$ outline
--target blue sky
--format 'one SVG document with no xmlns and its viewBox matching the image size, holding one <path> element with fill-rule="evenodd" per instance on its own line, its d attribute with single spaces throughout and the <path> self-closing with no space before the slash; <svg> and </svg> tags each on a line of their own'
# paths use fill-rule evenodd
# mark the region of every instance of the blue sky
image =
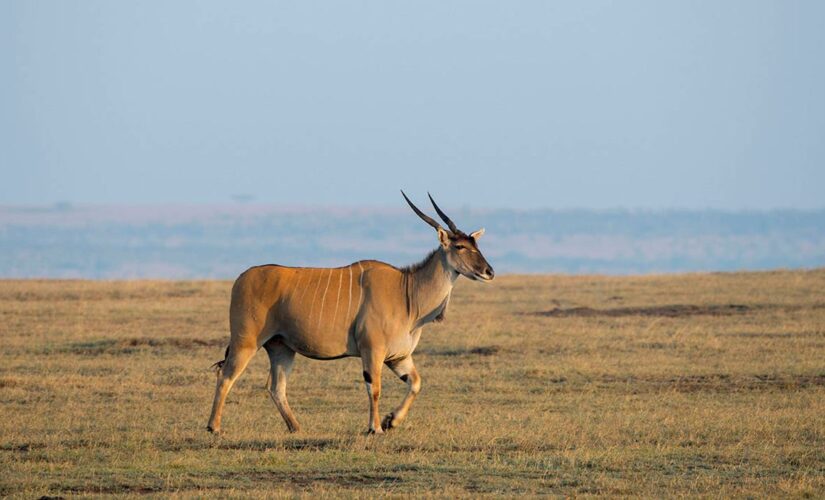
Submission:
<svg viewBox="0 0 825 500">
<path fill-rule="evenodd" d="M 18 1 L 0 2 L 0 204 L 98 203 L 221 203 L 243 194 L 258 202 L 294 205 L 399 205 L 401 187 L 420 200 L 428 189 L 447 206 L 535 208 L 720 208 L 725 209 L 822 208 L 825 180 L 825 3 L 821 1 L 423 2 L 198 2 Z"/>
</svg>

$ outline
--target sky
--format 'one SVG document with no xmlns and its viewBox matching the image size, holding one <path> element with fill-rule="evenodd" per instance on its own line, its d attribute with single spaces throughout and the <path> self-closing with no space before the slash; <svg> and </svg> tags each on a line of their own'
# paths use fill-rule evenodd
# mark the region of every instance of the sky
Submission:
<svg viewBox="0 0 825 500">
<path fill-rule="evenodd" d="M 421 201 L 429 189 L 444 206 L 492 208 L 817 209 L 825 207 L 825 1 L 809 1 L 435 1 L 409 2 L 27 1 L 0 1 L 0 204 L 50 204 L 60 202 L 105 204 L 254 202 L 304 206 L 397 206 L 400 187 Z"/>
</svg>

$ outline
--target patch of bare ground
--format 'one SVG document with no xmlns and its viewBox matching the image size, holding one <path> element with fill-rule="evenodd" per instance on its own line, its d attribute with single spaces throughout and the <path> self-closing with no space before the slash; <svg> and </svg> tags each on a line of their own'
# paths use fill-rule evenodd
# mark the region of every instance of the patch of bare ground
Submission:
<svg viewBox="0 0 825 500">
<path fill-rule="evenodd" d="M 302 471 L 266 471 L 246 472 L 242 473 L 240 479 L 253 483 L 276 483 L 287 484 L 300 488 L 306 488 L 318 483 L 325 483 L 345 488 L 356 487 L 365 487 L 369 489 L 381 489 L 389 487 L 403 480 L 402 476 L 385 472 L 333 471 L 306 472 Z M 235 480 L 239 479 L 238 474 L 229 472 L 217 476 L 227 480 L 234 478 Z"/>
<path fill-rule="evenodd" d="M 66 484 L 62 482 L 57 482 L 50 485 L 49 490 L 61 494 L 86 496 L 91 495 L 138 495 L 142 496 L 147 495 L 158 494 L 166 489 L 163 481 L 159 479 L 149 484 L 144 483 L 140 484 L 136 484 L 128 482 L 98 483 L 91 482 L 84 484 Z M 43 495 L 47 498 L 64 498 L 61 496 L 53 496 Z"/>
<path fill-rule="evenodd" d="M 825 328 L 820 331 L 807 331 L 785 332 L 767 332 L 747 331 L 724 333 L 720 335 L 735 337 L 738 337 L 752 339 L 776 339 L 809 338 L 825 338 Z"/>
<path fill-rule="evenodd" d="M 825 387 L 825 374 L 798 375 L 761 374 L 749 375 L 713 374 L 673 376 L 626 376 L 604 375 L 591 382 L 605 389 L 624 391 L 635 394 L 643 392 L 680 392 L 684 393 L 701 392 L 713 392 L 724 393 L 750 391 L 791 391 L 819 387 Z"/>
<path fill-rule="evenodd" d="M 755 304 L 751 305 L 739 304 L 710 304 L 706 305 L 684 304 L 671 304 L 665 305 L 638 307 L 599 308 L 583 307 L 571 307 L 565 308 L 557 307 L 547 310 L 524 313 L 530 315 L 562 318 L 575 317 L 587 318 L 596 317 L 616 318 L 634 316 L 675 318 L 697 316 L 728 316 L 743 315 L 757 311 L 776 310 L 787 312 L 795 312 L 805 308 L 818 309 L 825 308 L 825 304 L 813 304 L 808 306 L 780 304 Z"/>
</svg>

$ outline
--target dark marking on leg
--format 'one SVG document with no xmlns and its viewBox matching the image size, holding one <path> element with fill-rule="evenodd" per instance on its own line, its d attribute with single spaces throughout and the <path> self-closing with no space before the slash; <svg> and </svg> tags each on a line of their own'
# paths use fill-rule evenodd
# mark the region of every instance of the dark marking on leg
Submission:
<svg viewBox="0 0 825 500">
<path fill-rule="evenodd" d="M 372 382 L 372 378 L 370 374 L 366 371 L 363 371 L 363 377 L 366 383 L 371 384 Z"/>
<path fill-rule="evenodd" d="M 409 377 L 408 374 L 403 374 L 405 375 L 401 375 L 400 378 L 402 381 L 406 383 L 407 382 Z"/>
</svg>

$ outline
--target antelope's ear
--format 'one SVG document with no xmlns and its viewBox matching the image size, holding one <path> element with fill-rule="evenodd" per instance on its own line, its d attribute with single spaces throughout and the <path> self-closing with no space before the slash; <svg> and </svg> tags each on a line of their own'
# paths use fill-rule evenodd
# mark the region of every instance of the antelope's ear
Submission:
<svg viewBox="0 0 825 500">
<path fill-rule="evenodd" d="M 450 245 L 450 237 L 448 232 L 442 228 L 438 226 L 437 230 L 440 243 L 443 248 L 447 249 Z"/>
<path fill-rule="evenodd" d="M 471 238 L 473 238 L 475 240 L 479 239 L 485 233 L 485 229 L 483 228 L 480 229 L 470 234 Z"/>
</svg>

